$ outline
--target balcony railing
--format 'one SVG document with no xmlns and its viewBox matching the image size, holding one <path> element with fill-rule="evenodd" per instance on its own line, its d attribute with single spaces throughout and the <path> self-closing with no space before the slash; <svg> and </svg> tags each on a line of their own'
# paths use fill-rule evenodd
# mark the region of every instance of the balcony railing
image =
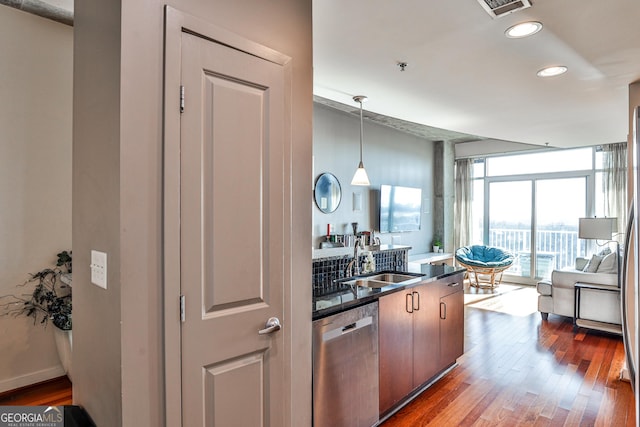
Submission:
<svg viewBox="0 0 640 427">
<path fill-rule="evenodd" d="M 577 257 L 585 253 L 585 241 L 578 238 L 578 231 L 550 230 L 538 230 L 536 234 L 536 250 L 537 264 L 535 278 L 549 278 L 553 269 L 559 269 L 569 266 L 573 266 Z M 489 245 L 505 249 L 515 254 L 517 258 L 513 265 L 506 273 L 523 276 L 530 277 L 531 243 L 531 231 L 523 229 L 492 228 L 489 233 Z"/>
</svg>

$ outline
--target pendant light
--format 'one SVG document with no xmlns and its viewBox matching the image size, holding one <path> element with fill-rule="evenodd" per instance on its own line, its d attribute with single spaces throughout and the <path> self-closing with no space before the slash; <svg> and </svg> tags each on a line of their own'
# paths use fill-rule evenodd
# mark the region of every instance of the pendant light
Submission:
<svg viewBox="0 0 640 427">
<path fill-rule="evenodd" d="M 354 101 L 360 103 L 360 161 L 357 169 L 354 175 L 352 180 L 351 185 L 364 186 L 369 186 L 370 182 L 366 171 L 364 167 L 362 159 L 363 147 L 363 109 L 362 104 L 368 100 L 366 96 L 359 95 L 353 97 Z"/>
</svg>

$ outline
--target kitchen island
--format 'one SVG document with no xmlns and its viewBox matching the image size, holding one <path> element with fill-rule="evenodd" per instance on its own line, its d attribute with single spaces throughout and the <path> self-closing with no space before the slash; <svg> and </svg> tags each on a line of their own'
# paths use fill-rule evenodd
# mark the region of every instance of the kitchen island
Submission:
<svg viewBox="0 0 640 427">
<path fill-rule="evenodd" d="M 352 278 L 344 278 L 336 281 L 330 292 L 314 292 L 313 309 L 314 326 L 329 323 L 335 315 L 373 304 L 377 312 L 378 326 L 370 329 L 376 336 L 370 340 L 376 343 L 376 364 L 370 362 L 368 375 L 376 376 L 375 386 L 378 399 L 376 423 L 372 423 L 365 417 L 361 423 L 357 420 L 349 425 L 367 426 L 381 423 L 456 365 L 456 361 L 463 353 L 464 329 L 464 317 L 463 280 L 465 270 L 447 265 L 437 265 L 423 264 L 418 272 L 389 272 L 388 274 L 406 275 L 406 279 L 398 283 L 367 285 L 366 279 L 373 275 L 357 276 L 364 281 L 357 281 Z M 326 377 L 319 363 L 322 357 L 320 349 L 314 346 L 314 411 L 319 411 L 318 401 L 326 402 L 326 396 L 319 398 L 316 384 L 322 384 Z M 344 349 L 357 365 L 359 359 L 370 356 L 357 349 Z M 331 397 L 336 400 L 349 398 L 341 395 L 342 386 L 335 386 Z M 352 333 L 349 325 L 342 330 L 343 335 Z M 326 360 L 322 360 L 322 365 L 330 365 Z M 345 412 L 352 412 L 353 408 L 346 408 Z M 359 282 L 363 286 L 353 286 Z M 373 348 L 369 345 L 361 348 Z"/>
<path fill-rule="evenodd" d="M 424 284 L 441 280 L 464 273 L 466 269 L 444 265 L 423 264 L 417 269 L 412 270 L 411 274 L 416 276 L 415 280 L 408 281 L 379 288 L 361 287 L 354 289 L 348 285 L 349 278 L 345 278 L 334 281 L 334 286 L 329 289 L 320 289 L 314 290 L 313 297 L 313 321 L 357 306 L 362 305 L 375 301 L 381 297 L 413 287 L 420 284 Z M 362 275 L 363 278 L 369 275 Z M 379 272 L 369 274 L 379 274 Z"/>
</svg>

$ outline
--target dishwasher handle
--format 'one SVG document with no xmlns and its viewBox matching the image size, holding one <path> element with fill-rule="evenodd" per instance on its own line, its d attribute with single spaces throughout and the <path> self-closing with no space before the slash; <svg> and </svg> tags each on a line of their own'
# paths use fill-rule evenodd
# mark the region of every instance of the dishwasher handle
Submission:
<svg viewBox="0 0 640 427">
<path fill-rule="evenodd" d="M 322 338 L 324 343 L 326 342 L 347 334 L 352 333 L 358 330 L 368 326 L 372 325 L 373 321 L 373 316 L 368 316 L 363 318 L 362 318 L 353 323 L 349 324 L 345 326 L 340 326 L 323 333 Z"/>
</svg>

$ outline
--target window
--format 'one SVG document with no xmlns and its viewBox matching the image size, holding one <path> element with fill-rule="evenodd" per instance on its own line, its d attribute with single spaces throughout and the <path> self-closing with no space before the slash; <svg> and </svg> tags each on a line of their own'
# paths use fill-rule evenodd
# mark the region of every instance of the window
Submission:
<svg viewBox="0 0 640 427">
<path fill-rule="evenodd" d="M 593 148 L 582 148 L 559 151 L 543 152 L 488 158 L 486 162 L 487 164 L 487 176 L 501 176 L 535 174 L 575 171 L 593 169 Z"/>
<path fill-rule="evenodd" d="M 557 268 L 561 269 L 575 264 L 575 258 L 580 255 L 584 255 L 585 241 L 578 238 L 578 218 L 586 216 L 587 177 L 583 177 L 537 180 L 535 185 L 536 191 L 535 229 L 536 261 L 535 277 L 549 278 L 553 269 Z"/>
<path fill-rule="evenodd" d="M 585 216 L 602 215 L 604 202 L 602 154 L 594 147 L 559 150 L 476 159 L 474 163 L 473 244 L 483 244 L 501 247 L 514 253 L 517 257 L 512 267 L 504 273 L 527 280 L 549 278 L 553 269 L 574 266 L 576 256 L 586 256 L 587 242 L 578 238 L 578 219 Z"/>
</svg>

